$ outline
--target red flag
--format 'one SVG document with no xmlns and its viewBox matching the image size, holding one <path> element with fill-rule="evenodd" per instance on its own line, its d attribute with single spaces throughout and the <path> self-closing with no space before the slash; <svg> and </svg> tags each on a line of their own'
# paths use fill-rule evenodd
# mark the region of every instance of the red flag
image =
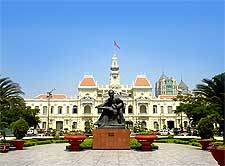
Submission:
<svg viewBox="0 0 225 166">
<path fill-rule="evenodd" d="M 120 47 L 116 41 L 114 41 L 114 46 L 120 49 Z"/>
</svg>

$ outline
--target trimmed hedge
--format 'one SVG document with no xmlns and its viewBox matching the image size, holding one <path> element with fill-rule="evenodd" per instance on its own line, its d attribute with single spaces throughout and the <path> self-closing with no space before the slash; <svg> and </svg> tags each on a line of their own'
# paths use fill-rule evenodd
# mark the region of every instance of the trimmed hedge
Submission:
<svg viewBox="0 0 225 166">
<path fill-rule="evenodd" d="M 137 149 L 141 147 L 141 145 L 135 138 L 131 138 L 130 141 L 130 148 L 133 149 Z"/>
<path fill-rule="evenodd" d="M 91 138 L 86 138 L 80 145 L 81 148 L 84 149 L 92 149 L 93 139 Z"/>
<path fill-rule="evenodd" d="M 53 143 L 52 142 L 51 140 L 47 140 L 43 141 L 40 141 L 36 142 L 36 145 L 49 144 Z"/>
<path fill-rule="evenodd" d="M 52 140 L 52 143 L 68 143 L 68 140 L 65 140 L 62 139 L 58 140 Z"/>
</svg>

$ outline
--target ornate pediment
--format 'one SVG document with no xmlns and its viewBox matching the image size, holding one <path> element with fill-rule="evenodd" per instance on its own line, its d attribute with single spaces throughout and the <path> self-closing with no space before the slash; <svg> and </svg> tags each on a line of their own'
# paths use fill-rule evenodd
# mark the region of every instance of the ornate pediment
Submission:
<svg viewBox="0 0 225 166">
<path fill-rule="evenodd" d="M 150 98 L 145 96 L 141 96 L 136 99 L 138 100 L 145 100 L 145 101 L 150 99 Z"/>
</svg>

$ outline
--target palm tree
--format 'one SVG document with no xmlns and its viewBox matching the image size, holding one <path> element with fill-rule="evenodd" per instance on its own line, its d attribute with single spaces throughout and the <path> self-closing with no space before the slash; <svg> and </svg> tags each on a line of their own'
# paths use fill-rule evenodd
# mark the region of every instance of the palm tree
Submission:
<svg viewBox="0 0 225 166">
<path fill-rule="evenodd" d="M 215 76 L 211 79 L 204 79 L 201 81 L 205 84 L 198 84 L 196 90 L 194 90 L 196 94 L 199 94 L 205 96 L 208 100 L 208 101 L 212 103 L 217 104 L 224 110 L 225 96 L 225 89 L 224 91 L 225 85 L 225 72 L 220 74 L 219 74 Z"/>
<path fill-rule="evenodd" d="M 1 118 L 2 111 L 6 111 L 13 107 L 21 106 L 25 106 L 25 103 L 23 99 L 20 95 L 24 94 L 24 92 L 22 92 L 21 87 L 20 88 L 19 84 L 15 83 L 7 77 L 3 77 L 5 78 L 0 78 L 0 130 L 2 129 L 2 125 Z"/>
<path fill-rule="evenodd" d="M 203 95 L 210 104 L 215 105 L 219 107 L 218 112 L 221 116 L 223 120 L 219 123 L 220 125 L 221 131 L 223 127 L 223 129 L 224 145 L 225 143 L 225 105 L 225 72 L 215 76 L 211 79 L 204 79 L 201 81 L 205 84 L 199 84 L 197 85 L 197 89 L 195 90 L 196 94 L 198 94 Z"/>
<path fill-rule="evenodd" d="M 4 107 L 10 107 L 20 105 L 24 105 L 24 101 L 22 97 L 19 95 L 23 95 L 24 93 L 21 89 L 21 88 L 18 83 L 15 83 L 7 77 L 3 77 L 5 78 L 0 78 L 0 105 Z"/>
</svg>

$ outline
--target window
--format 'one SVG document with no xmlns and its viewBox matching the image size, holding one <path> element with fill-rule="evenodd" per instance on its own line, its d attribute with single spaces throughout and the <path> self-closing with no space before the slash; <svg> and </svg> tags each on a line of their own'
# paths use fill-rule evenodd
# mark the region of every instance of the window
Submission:
<svg viewBox="0 0 225 166">
<path fill-rule="evenodd" d="M 153 105 L 153 114 L 156 114 L 157 112 L 157 105 Z"/>
<path fill-rule="evenodd" d="M 54 106 L 51 106 L 51 114 L 53 114 L 54 110 Z"/>
<path fill-rule="evenodd" d="M 161 106 L 161 113 L 164 113 L 164 108 L 165 107 Z"/>
<path fill-rule="evenodd" d="M 84 108 L 84 114 L 91 114 L 91 107 L 88 105 L 87 104 Z"/>
<path fill-rule="evenodd" d="M 45 129 L 46 127 L 46 122 L 43 122 L 42 124 L 42 128 Z"/>
<path fill-rule="evenodd" d="M 140 113 L 142 114 L 143 113 L 147 113 L 146 108 L 146 106 L 145 105 L 141 105 L 140 108 Z"/>
<path fill-rule="evenodd" d="M 128 108 L 128 113 L 131 114 L 133 113 L 133 108 L 130 104 Z"/>
<path fill-rule="evenodd" d="M 58 106 L 58 114 L 62 114 L 62 106 Z"/>
<path fill-rule="evenodd" d="M 67 114 L 69 114 L 69 106 L 67 106 Z"/>
<path fill-rule="evenodd" d="M 168 114 L 172 114 L 173 113 L 172 108 L 172 106 L 168 106 Z"/>
<path fill-rule="evenodd" d="M 72 113 L 75 114 L 77 114 L 77 106 L 75 104 L 72 109 Z"/>
<path fill-rule="evenodd" d="M 184 121 L 184 126 L 186 129 L 187 125 L 187 121 Z"/>
<path fill-rule="evenodd" d="M 153 125 L 154 125 L 154 129 L 158 130 L 159 129 L 159 125 L 158 122 L 155 121 Z"/>
<path fill-rule="evenodd" d="M 47 113 L 47 106 L 43 106 L 43 114 L 46 115 Z"/>
<path fill-rule="evenodd" d="M 73 122 L 72 129 L 77 129 L 77 122 Z"/>
<path fill-rule="evenodd" d="M 141 121 L 143 122 L 141 123 L 143 127 L 143 128 L 147 128 L 147 125 L 145 121 Z"/>
</svg>

